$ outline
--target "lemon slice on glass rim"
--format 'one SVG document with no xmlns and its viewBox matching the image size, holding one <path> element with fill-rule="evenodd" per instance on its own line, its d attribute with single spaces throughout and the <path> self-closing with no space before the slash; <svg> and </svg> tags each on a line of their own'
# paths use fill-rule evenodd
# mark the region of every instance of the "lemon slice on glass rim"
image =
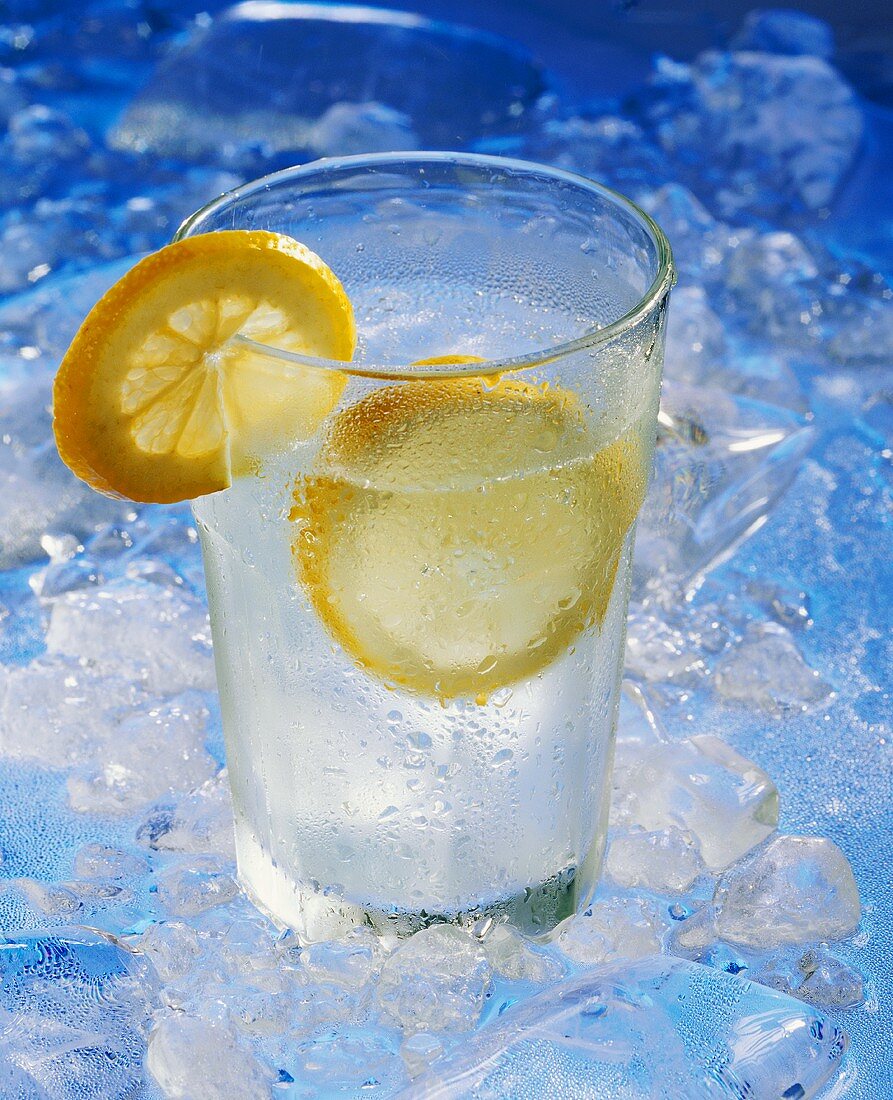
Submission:
<svg viewBox="0 0 893 1100">
<path fill-rule="evenodd" d="M 109 290 L 87 316 L 60 365 L 53 391 L 54 432 L 60 455 L 73 472 L 99 491 L 143 502 L 184 501 L 228 487 L 234 475 L 251 469 L 268 443 L 309 438 L 336 405 L 347 380 L 343 373 L 286 362 L 256 349 L 258 343 L 294 353 L 346 361 L 352 358 L 356 337 L 352 306 L 338 279 L 318 256 L 291 238 L 274 232 L 229 230 L 182 239 L 143 259 Z"/>
</svg>

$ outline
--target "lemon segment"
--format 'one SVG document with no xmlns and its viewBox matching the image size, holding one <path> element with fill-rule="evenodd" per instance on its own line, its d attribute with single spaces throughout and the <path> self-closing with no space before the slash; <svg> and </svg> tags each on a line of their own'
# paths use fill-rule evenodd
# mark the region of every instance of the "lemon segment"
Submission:
<svg viewBox="0 0 893 1100">
<path fill-rule="evenodd" d="M 100 491 L 140 501 L 168 502 L 189 499 L 227 487 L 233 476 L 253 468 L 266 447 L 310 437 L 338 402 L 347 379 L 343 373 L 284 361 L 262 351 L 260 344 L 303 355 L 349 361 L 356 343 L 352 307 L 339 281 L 319 257 L 291 238 L 271 232 L 232 230 L 201 235 L 174 243 L 136 264 L 91 310 L 62 361 L 54 386 L 54 428 L 60 456 L 76 474 Z"/>
<path fill-rule="evenodd" d="M 610 600 L 626 535 L 638 512 L 645 486 L 644 463 L 634 434 L 596 448 L 578 399 L 568 392 L 517 381 L 471 378 L 409 383 L 381 388 L 339 413 L 330 426 L 313 472 L 298 481 L 292 518 L 298 524 L 293 545 L 297 574 L 326 630 L 357 664 L 388 682 L 427 696 L 484 698 L 499 687 L 533 676 L 569 648 L 586 628 L 601 624 Z"/>
</svg>

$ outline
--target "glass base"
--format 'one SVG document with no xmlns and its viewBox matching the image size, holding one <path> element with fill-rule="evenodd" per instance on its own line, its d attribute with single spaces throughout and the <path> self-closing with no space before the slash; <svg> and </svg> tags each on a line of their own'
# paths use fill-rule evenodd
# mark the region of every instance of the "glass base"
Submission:
<svg viewBox="0 0 893 1100">
<path fill-rule="evenodd" d="M 592 853 L 582 866 L 567 868 L 541 884 L 495 902 L 477 905 L 458 912 L 414 911 L 395 908 L 384 910 L 348 901 L 331 890 L 295 882 L 276 866 L 257 843 L 242 836 L 237 839 L 239 880 L 253 902 L 279 926 L 293 929 L 309 943 L 335 939 L 358 926 L 370 927 L 379 934 L 407 937 L 424 928 L 441 923 L 468 924 L 485 917 L 507 921 L 529 936 L 543 936 L 588 901 L 595 883 L 602 852 Z"/>
</svg>

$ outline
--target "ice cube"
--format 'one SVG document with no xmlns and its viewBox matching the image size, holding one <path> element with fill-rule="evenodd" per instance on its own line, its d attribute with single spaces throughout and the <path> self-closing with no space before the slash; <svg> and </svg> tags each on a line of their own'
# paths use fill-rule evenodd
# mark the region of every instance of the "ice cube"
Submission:
<svg viewBox="0 0 893 1100">
<path fill-rule="evenodd" d="M 349 1025 L 327 1029 L 289 1049 L 288 1065 L 295 1080 L 301 1082 L 310 1096 L 363 1096 L 369 1093 L 392 1097 L 399 1088 L 407 1083 L 407 1075 L 398 1053 L 402 1037 L 396 1029 Z"/>
<path fill-rule="evenodd" d="M 80 879 L 104 879 L 119 880 L 145 874 L 148 869 L 148 864 L 142 856 L 115 848 L 99 842 L 92 842 L 83 846 L 75 856 L 74 871 Z"/>
<path fill-rule="evenodd" d="M 40 435 L 27 441 L 32 445 L 51 442 L 52 434 L 49 412 L 52 375 L 55 365 L 62 357 L 85 316 L 96 302 L 134 263 L 134 258 L 105 264 L 75 275 L 50 275 L 29 291 L 0 303 L 0 329 L 16 348 L 27 350 L 28 357 L 19 359 L 19 370 L 11 375 L 11 381 L 15 383 L 16 403 L 8 422 L 3 423 L 4 432 L 12 430 L 13 439 L 18 438 L 23 425 L 28 428 L 39 427 Z M 92 494 L 110 506 L 115 502 L 96 494 Z M 124 511 L 132 511 L 133 506 L 128 504 Z M 32 403 L 28 403 L 28 394 L 32 394 Z M 108 217 L 104 205 L 101 212 Z"/>
<path fill-rule="evenodd" d="M 748 967 L 747 976 L 753 980 L 773 987 L 814 1005 L 841 1008 L 853 1007 L 863 1001 L 863 980 L 861 974 L 834 956 L 824 945 L 804 950 L 800 947 L 774 953 Z"/>
<path fill-rule="evenodd" d="M 814 441 L 815 432 L 800 413 L 713 387 L 694 387 L 666 380 L 662 392 L 654 474 L 639 521 L 635 555 L 635 587 L 639 595 L 658 587 L 693 586 L 760 527 L 802 467 L 804 457 Z"/>
<path fill-rule="evenodd" d="M 806 13 L 790 9 L 751 10 L 746 16 L 743 25 L 732 41 L 734 49 L 793 55 L 810 55 L 830 60 L 834 52 L 834 39 L 831 27 L 825 22 Z"/>
<path fill-rule="evenodd" d="M 893 314 L 889 299 L 879 301 L 869 299 L 862 302 L 851 314 L 839 319 L 829 333 L 827 351 L 836 362 L 849 365 L 882 366 L 889 363 L 893 357 Z"/>
<path fill-rule="evenodd" d="M 161 1018 L 149 1037 L 147 1067 L 166 1095 L 174 1100 L 231 1100 L 237 1087 L 239 1100 L 268 1100 L 274 1076 L 270 1068 L 255 1058 L 247 1044 L 231 1029 L 224 1025 L 180 1014 Z"/>
<path fill-rule="evenodd" d="M 163 982 L 170 983 L 187 975 L 202 955 L 202 946 L 195 930 L 183 921 L 170 921 L 148 926 L 142 934 L 131 936 L 129 940 L 130 946 L 146 955 L 151 961 Z"/>
<path fill-rule="evenodd" d="M 412 129 L 410 118 L 401 112 L 375 102 L 361 103 L 340 103 L 332 105 L 311 128 L 308 137 L 308 144 L 318 156 L 345 155 L 402 150 L 414 150 L 420 148 L 419 139 Z"/>
<path fill-rule="evenodd" d="M 28 932 L 0 939 L 0 1066 L 8 1059 L 28 1081 L 30 1088 L 21 1096 L 46 1096 L 56 1100 L 79 1100 L 86 1095 L 121 1100 L 138 1092 L 144 1080 L 143 1059 L 150 1014 L 159 982 L 150 964 L 109 936 L 84 928 L 71 928 L 55 933 Z"/>
<path fill-rule="evenodd" d="M 640 828 L 617 832 L 611 839 L 606 864 L 607 872 L 615 882 L 624 887 L 642 887 L 653 892 L 665 894 L 681 894 L 690 888 L 702 871 L 703 865 L 695 839 L 689 834 L 672 826 L 666 829 L 648 832 Z"/>
<path fill-rule="evenodd" d="M 10 116 L 7 131 L 0 144 L 0 203 L 14 208 L 7 217 L 13 221 L 20 219 L 28 201 L 37 198 L 47 190 L 52 190 L 61 173 L 70 172 L 80 175 L 83 161 L 90 151 L 91 143 L 87 134 L 62 112 L 42 104 L 31 104 L 23 107 Z M 38 238 L 42 236 L 40 220 L 31 225 Z M 12 263 L 4 266 L 4 280 L 9 266 L 14 270 L 17 265 L 11 254 Z M 71 241 L 75 247 L 81 242 Z"/>
<path fill-rule="evenodd" d="M 26 94 L 21 85 L 19 74 L 13 68 L 0 67 L 0 124 L 7 126 L 12 116 L 26 106 L 27 101 Z"/>
<path fill-rule="evenodd" d="M 615 765 L 612 821 L 616 826 L 638 826 L 648 832 L 674 827 L 692 833 L 706 867 L 713 872 L 724 869 L 774 832 L 778 818 L 778 793 L 767 773 L 717 738 L 706 733 L 680 742 L 667 742 L 648 747 L 618 743 Z"/>
<path fill-rule="evenodd" d="M 654 903 L 644 898 L 636 897 L 614 897 L 596 901 L 582 913 L 569 918 L 560 925 L 555 942 L 557 947 L 574 962 L 587 966 L 623 959 L 631 960 L 658 953 L 667 922 L 662 917 Z"/>
<path fill-rule="evenodd" d="M 727 941 L 755 947 L 840 939 L 851 934 L 859 923 L 861 912 L 858 889 L 849 863 L 841 850 L 828 838 L 780 835 L 753 851 L 725 872 L 717 884 L 714 897 L 719 935 Z"/>
<path fill-rule="evenodd" d="M 729 356 L 724 325 L 715 312 L 711 309 L 703 287 L 683 287 L 674 289 L 672 313 L 668 315 L 664 369 L 665 377 L 687 384 L 708 384 L 727 381 Z"/>
<path fill-rule="evenodd" d="M 400 1053 L 410 1077 L 415 1078 L 425 1071 L 431 1064 L 445 1052 L 445 1041 L 443 1036 L 425 1032 L 417 1032 L 408 1036 L 401 1045 Z"/>
<path fill-rule="evenodd" d="M 38 1086 L 33 1076 L 16 1064 L 17 1046 L 14 1027 L 15 1018 L 0 1009 L 0 1095 L 23 1100 L 53 1100 L 48 1092 Z M 14 1036 L 11 1042 L 6 1039 L 7 1032 Z"/>
<path fill-rule="evenodd" d="M 749 577 L 743 580 L 743 586 L 749 598 L 782 625 L 790 629 L 798 630 L 813 626 L 813 621 L 810 606 L 811 602 L 809 594 L 796 586 L 783 583 L 763 577 Z"/>
<path fill-rule="evenodd" d="M 402 149 L 410 127 L 422 148 L 460 148 L 488 134 L 518 131 L 544 87 L 541 71 L 520 48 L 486 34 L 434 23 L 412 14 L 308 5 L 283 6 L 249 2 L 233 7 L 205 25 L 194 28 L 190 37 L 167 57 L 112 131 L 112 145 L 176 158 L 217 160 L 223 155 L 245 164 L 279 153 L 304 150 L 321 134 L 315 127 L 332 107 L 376 104 L 402 116 L 392 136 Z M 356 151 L 354 126 L 339 134 L 349 144 L 325 141 L 326 154 Z M 325 127 L 327 139 L 338 136 L 331 117 Z M 379 126 L 377 149 L 386 135 Z"/>
<path fill-rule="evenodd" d="M 41 104 L 34 104 L 24 108 L 11 117 L 5 143 L 5 152 L 14 159 L 25 163 L 32 162 L 40 164 L 49 161 L 54 163 L 81 158 L 90 147 L 90 140 L 87 134 L 73 123 L 70 117 L 60 111 Z"/>
<path fill-rule="evenodd" d="M 98 523 L 130 514 L 131 504 L 103 497 L 78 480 L 63 464 L 52 440 L 49 378 L 42 374 L 15 387 L 4 399 L 0 414 L 0 569 L 9 569 L 42 556 L 41 538 L 48 532 L 84 535 L 93 530 Z"/>
<path fill-rule="evenodd" d="M 820 336 L 819 321 L 825 287 L 816 262 L 804 243 L 791 232 L 774 231 L 745 239 L 729 254 L 722 272 L 730 312 L 735 312 L 752 332 L 795 344 L 808 344 Z"/>
<path fill-rule="evenodd" d="M 806 662 L 790 633 L 779 624 L 765 623 L 752 629 L 741 643 L 721 658 L 715 669 L 714 685 L 721 698 L 779 715 L 811 709 L 825 702 L 831 694 L 831 689 Z"/>
<path fill-rule="evenodd" d="M 635 605 L 629 614 L 625 658 L 625 670 L 630 679 L 653 682 L 693 683 L 703 674 L 704 666 L 703 658 L 690 644 L 688 638 L 662 616 Z M 637 541 L 637 546 L 641 545 L 648 536 L 642 534 Z"/>
<path fill-rule="evenodd" d="M 60 766 L 94 758 L 116 737 L 121 721 L 131 709 L 144 702 L 146 697 L 140 687 L 117 675 L 104 675 L 64 658 L 40 658 L 25 666 L 0 668 L 0 754 L 21 759 L 35 759 L 48 766 Z"/>
<path fill-rule="evenodd" d="M 277 991 L 271 992 L 246 986 L 240 989 L 236 987 L 233 1007 L 229 1014 L 232 1022 L 243 1033 L 255 1037 L 267 1037 L 281 1034 L 291 1027 L 292 1021 L 291 1007 L 287 1000 Z M 225 987 L 226 996 L 230 997 L 230 989 Z"/>
<path fill-rule="evenodd" d="M 717 220 L 694 194 L 680 183 L 670 182 L 653 191 L 643 191 L 638 196 L 640 204 L 658 223 L 669 238 L 682 280 L 688 279 L 709 280 L 717 270 L 727 254 L 737 241 L 737 236 L 730 227 Z M 699 293 L 700 287 L 688 287 L 683 284 L 673 295 L 674 313 L 680 290 Z M 673 325 L 671 313 L 669 323 Z"/>
<path fill-rule="evenodd" d="M 154 850 L 216 855 L 228 859 L 235 859 L 233 815 L 231 798 L 226 772 L 222 771 L 187 794 L 181 796 L 171 805 L 157 808 L 149 813 L 137 830 L 137 841 Z"/>
<path fill-rule="evenodd" d="M 655 95 L 648 111 L 658 139 L 691 186 L 716 202 L 724 216 L 745 210 L 785 215 L 792 209 L 817 210 L 830 202 L 855 159 L 863 129 L 862 113 L 852 89 L 824 59 L 811 56 L 787 56 L 749 51 L 729 53 L 710 51 L 700 54 L 690 66 L 661 61 L 655 77 Z"/>
<path fill-rule="evenodd" d="M 169 913 L 175 916 L 193 917 L 209 909 L 226 904 L 238 895 L 239 889 L 223 861 L 210 857 L 196 857 L 190 863 L 172 867 L 158 877 L 158 896 Z"/>
<path fill-rule="evenodd" d="M 141 682 L 151 691 L 158 694 L 171 694 L 191 688 L 213 690 L 215 682 L 206 609 L 191 596 L 142 581 L 115 580 L 96 590 L 70 593 L 55 602 L 46 641 L 49 652 L 80 658 L 88 664 Z"/>
<path fill-rule="evenodd" d="M 387 955 L 383 942 L 375 933 L 363 928 L 355 928 L 339 940 L 309 944 L 300 951 L 301 972 L 313 983 L 334 983 L 357 989 L 369 982 L 377 975 Z"/>
<path fill-rule="evenodd" d="M 200 694 L 192 692 L 141 710 L 121 723 L 112 742 L 106 746 L 99 760 L 75 770 L 67 780 L 70 806 L 77 811 L 96 813 L 126 813 L 179 789 L 191 789 L 202 784 L 215 774 L 218 765 L 205 748 L 205 730 L 208 713 Z"/>
<path fill-rule="evenodd" d="M 568 118 L 546 118 L 543 124 L 532 129 L 525 142 L 523 152 L 525 158 L 571 170 L 597 180 L 628 190 L 631 183 L 639 184 L 642 178 L 651 179 L 665 175 L 660 152 L 647 139 L 638 125 L 630 119 L 614 115 L 604 115 L 594 118 L 573 115 Z"/>
<path fill-rule="evenodd" d="M 44 570 L 32 574 L 28 581 L 30 586 L 40 600 L 51 600 L 68 592 L 103 584 L 105 579 L 98 567 L 88 559 L 54 563 Z"/>
<path fill-rule="evenodd" d="M 836 1075 L 848 1042 L 844 1034 L 811 1008 L 780 993 L 729 974 L 686 961 L 655 958 L 602 967 L 571 978 L 509 1010 L 415 1082 L 403 1096 L 436 1096 L 442 1100 L 471 1096 L 532 1100 L 544 1096 L 586 1096 L 589 1100 L 646 1097 L 650 1100 L 707 1100 L 721 1095 L 813 1098 Z"/>
<path fill-rule="evenodd" d="M 484 924 L 489 926 L 477 932 L 488 962 L 495 974 L 512 981 L 522 981 L 544 984 L 559 980 L 564 974 L 565 968 L 562 960 L 551 950 L 536 946 L 523 935 L 508 924 L 495 924 L 491 918 L 487 918 Z"/>
<path fill-rule="evenodd" d="M 800 960 L 800 968 L 806 975 L 794 993 L 797 997 L 814 1005 L 841 1008 L 849 1008 L 861 1004 L 864 998 L 863 979 L 860 973 L 822 948 L 808 951 Z"/>
<path fill-rule="evenodd" d="M 73 891 L 59 883 L 44 883 L 29 878 L 15 879 L 15 884 L 33 908 L 48 916 L 62 918 L 62 924 L 72 920 L 83 906 L 81 899 Z"/>
<path fill-rule="evenodd" d="M 407 1031 L 470 1031 L 477 1024 L 490 982 L 490 968 L 480 944 L 464 930 L 448 925 L 435 925 L 418 932 L 394 952 L 383 965 L 376 992 L 378 1002 L 386 1015 Z"/>
</svg>

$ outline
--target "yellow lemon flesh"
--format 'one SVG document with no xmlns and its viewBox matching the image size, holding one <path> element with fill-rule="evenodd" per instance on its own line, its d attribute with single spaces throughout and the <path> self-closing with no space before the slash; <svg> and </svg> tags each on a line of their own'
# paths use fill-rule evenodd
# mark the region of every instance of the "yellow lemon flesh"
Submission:
<svg viewBox="0 0 893 1100">
<path fill-rule="evenodd" d="M 59 455 L 76 474 L 98 490 L 138 501 L 171 502 L 193 498 L 228 487 L 234 474 L 250 469 L 268 444 L 310 437 L 337 403 L 346 381 L 344 373 L 287 363 L 261 351 L 253 343 L 316 357 L 349 360 L 356 344 L 352 307 L 339 281 L 318 256 L 289 237 L 270 232 L 232 230 L 183 239 L 142 260 L 105 294 L 86 318 L 59 367 L 53 394 L 54 428 Z"/>
<path fill-rule="evenodd" d="M 342 412 L 331 423 L 312 473 L 298 481 L 292 518 L 298 525 L 293 545 L 298 575 L 326 629 L 358 665 L 389 682 L 441 699 L 465 695 L 482 700 L 499 687 L 533 676 L 566 650 L 588 626 L 601 623 L 610 599 L 625 538 L 640 506 L 645 484 L 644 462 L 634 433 L 597 447 L 578 400 L 570 393 L 511 380 L 473 378 L 417 381 L 380 388 Z"/>
</svg>

